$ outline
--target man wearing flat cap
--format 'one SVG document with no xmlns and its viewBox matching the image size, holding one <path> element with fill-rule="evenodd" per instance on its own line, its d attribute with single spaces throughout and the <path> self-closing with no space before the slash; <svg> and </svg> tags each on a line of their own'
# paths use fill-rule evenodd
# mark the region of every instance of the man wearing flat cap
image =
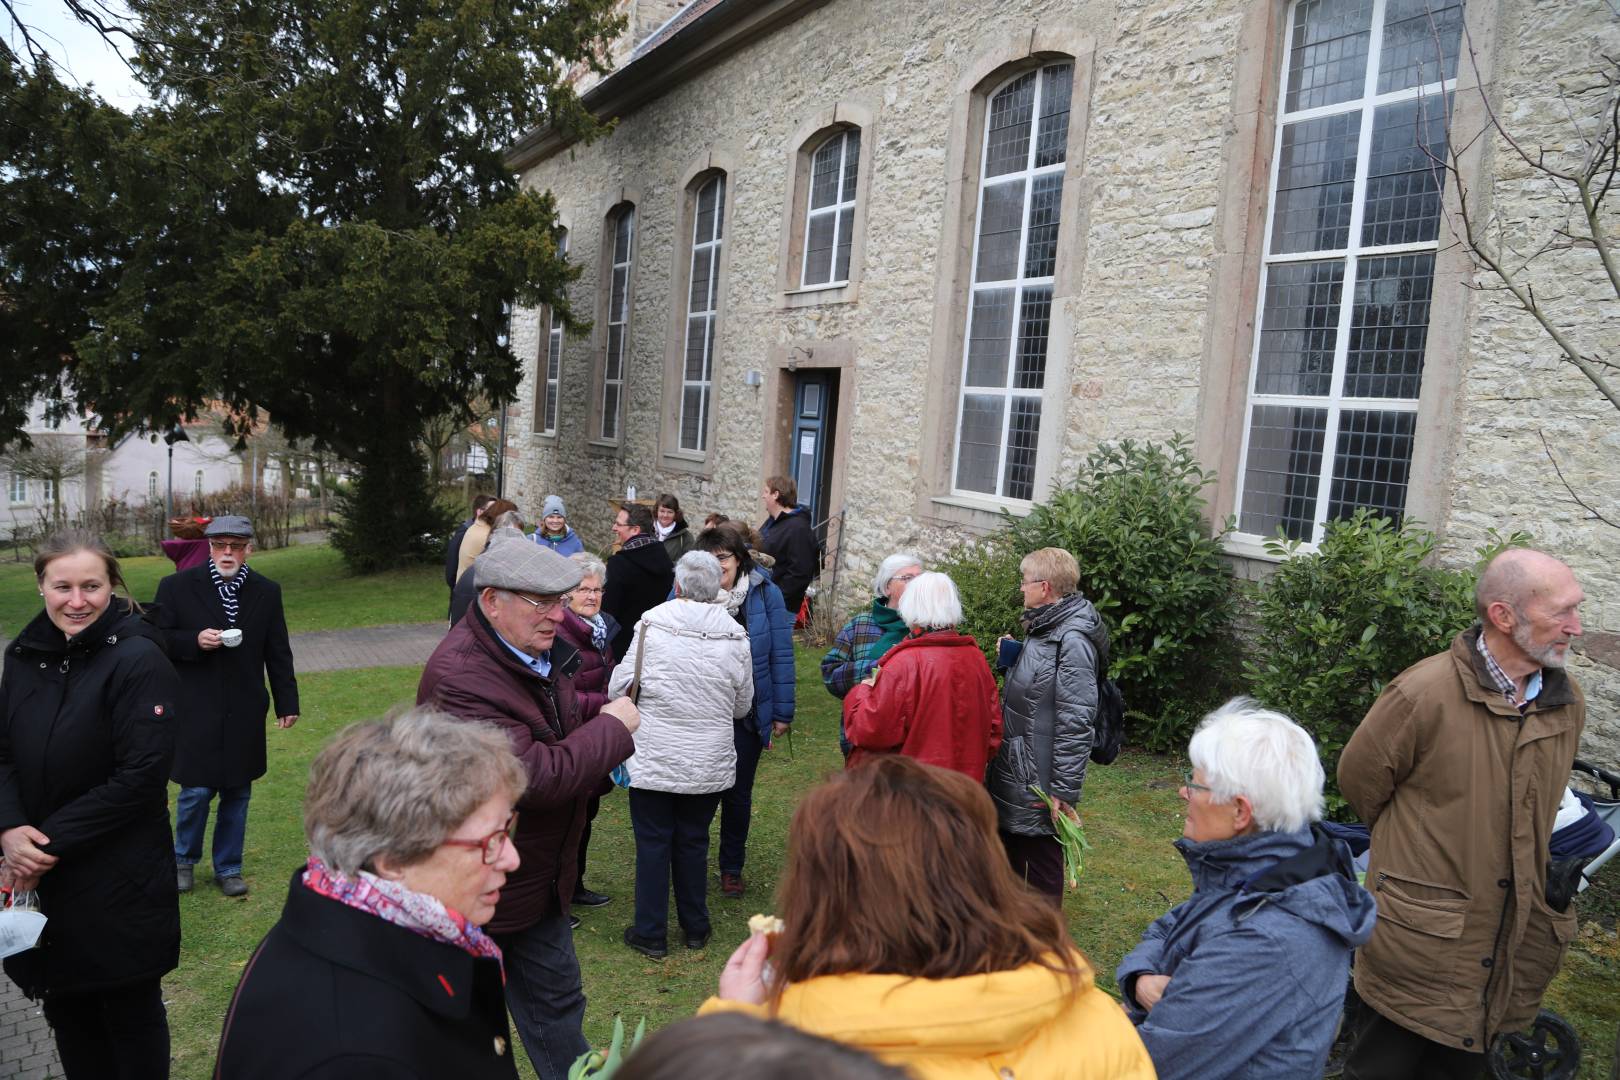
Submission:
<svg viewBox="0 0 1620 1080">
<path fill-rule="evenodd" d="M 613 769 L 631 755 L 640 715 L 628 697 L 610 701 L 592 716 L 581 715 L 572 685 L 580 656 L 556 633 L 572 591 L 583 579 L 580 564 L 521 538 L 497 538 L 472 565 L 477 598 L 429 658 L 419 685 L 417 704 L 431 704 L 462 720 L 494 724 L 504 731 L 529 778 L 513 839 L 522 862 L 507 878 L 492 918 L 485 928 L 501 947 L 505 963 L 507 1003 L 539 1080 L 564 1080 L 572 1063 L 589 1048 L 582 1032 L 585 999 L 571 932 L 569 908 L 577 874 L 577 851 L 590 797 Z"/>
<path fill-rule="evenodd" d="M 175 835 L 178 888 L 185 893 L 194 887 L 194 865 L 199 861 L 211 802 L 219 797 L 212 842 L 212 870 L 221 892 L 228 897 L 244 897 L 249 890 L 243 874 L 245 831 L 252 782 L 267 772 L 266 715 L 273 698 L 278 729 L 291 728 L 299 714 L 298 692 L 279 585 L 246 566 L 253 551 L 253 526 L 245 516 L 215 516 L 205 530 L 210 561 L 164 578 L 157 587 L 156 618 L 182 686 L 172 778 L 180 787 Z"/>
</svg>

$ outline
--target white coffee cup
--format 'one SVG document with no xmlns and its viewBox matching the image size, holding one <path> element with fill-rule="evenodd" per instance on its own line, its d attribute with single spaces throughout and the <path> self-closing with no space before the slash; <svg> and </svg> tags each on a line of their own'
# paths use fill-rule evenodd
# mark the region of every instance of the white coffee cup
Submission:
<svg viewBox="0 0 1620 1080">
<path fill-rule="evenodd" d="M 220 636 L 220 640 L 222 645 L 228 648 L 233 648 L 240 645 L 243 637 L 243 631 L 238 628 L 232 628 L 221 631 Z"/>
</svg>

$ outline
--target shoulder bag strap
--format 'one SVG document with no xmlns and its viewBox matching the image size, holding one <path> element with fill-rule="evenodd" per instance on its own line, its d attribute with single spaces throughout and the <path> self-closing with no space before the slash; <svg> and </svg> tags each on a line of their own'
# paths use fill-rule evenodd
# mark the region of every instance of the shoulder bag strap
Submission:
<svg viewBox="0 0 1620 1080">
<path fill-rule="evenodd" d="M 633 703 L 639 704 L 639 698 L 646 636 L 648 631 L 648 624 L 641 620 L 636 627 L 636 637 L 637 641 L 632 679 L 628 688 L 627 693 Z"/>
</svg>

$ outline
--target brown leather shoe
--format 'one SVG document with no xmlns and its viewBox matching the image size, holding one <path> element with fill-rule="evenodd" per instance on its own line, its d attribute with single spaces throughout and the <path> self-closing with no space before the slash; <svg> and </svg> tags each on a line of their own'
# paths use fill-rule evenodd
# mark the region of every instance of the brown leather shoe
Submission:
<svg viewBox="0 0 1620 1080">
<path fill-rule="evenodd" d="M 724 897 L 730 899 L 740 899 L 744 897 L 746 891 L 744 882 L 740 874 L 721 873 L 721 892 Z"/>
</svg>

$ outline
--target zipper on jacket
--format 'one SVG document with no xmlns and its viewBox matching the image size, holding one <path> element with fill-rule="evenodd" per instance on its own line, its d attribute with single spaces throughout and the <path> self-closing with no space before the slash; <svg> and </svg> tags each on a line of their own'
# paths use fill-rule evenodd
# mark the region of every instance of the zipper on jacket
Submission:
<svg viewBox="0 0 1620 1080">
<path fill-rule="evenodd" d="M 1496 960 L 1501 951 L 1501 941 L 1506 922 L 1508 898 L 1503 897 L 1497 930 L 1493 940 L 1490 971 L 1482 996 L 1483 1015 L 1481 1032 L 1484 1052 L 1489 1052 L 1490 1034 L 1490 1007 L 1491 993 L 1498 970 Z M 1509 821 L 1508 835 L 1509 849 L 1509 878 L 1514 884 L 1514 903 L 1517 904 L 1516 876 L 1513 864 L 1513 844 L 1515 817 L 1514 771 L 1524 719 L 1521 713 L 1516 722 L 1515 740 L 1509 757 L 1509 767 L 1507 783 Z"/>
</svg>

